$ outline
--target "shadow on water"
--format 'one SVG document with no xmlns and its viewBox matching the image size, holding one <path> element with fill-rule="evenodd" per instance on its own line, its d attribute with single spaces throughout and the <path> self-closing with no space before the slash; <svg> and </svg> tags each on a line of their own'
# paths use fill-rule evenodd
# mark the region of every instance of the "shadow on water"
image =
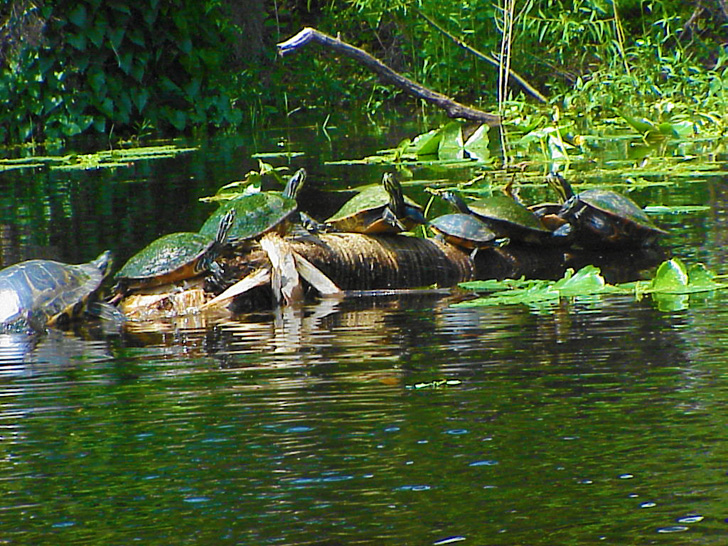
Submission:
<svg viewBox="0 0 728 546">
<path fill-rule="evenodd" d="M 723 544 L 726 536 L 725 463 L 728 458 L 726 362 L 728 320 L 722 292 L 691 297 L 685 310 L 661 313 L 650 300 L 624 296 L 565 299 L 545 313 L 520 306 L 453 308 L 460 295 L 424 291 L 411 294 L 326 300 L 295 310 L 251 314 L 209 324 L 196 315 L 106 333 L 93 322 L 71 332 L 54 331 L 36 337 L 0 335 L 0 537 L 10 544 L 285 544 L 289 545 L 434 544 Z M 2 262 L 39 256 L 81 263 L 112 247 L 121 261 L 157 235 L 200 225 L 211 208 L 195 200 L 258 166 L 250 155 L 280 141 L 277 134 L 266 143 L 239 141 L 167 162 L 112 171 L 64 174 L 39 171 L 26 178 L 17 171 L 1 175 Z M 726 184 L 713 180 L 679 190 L 711 205 L 711 212 L 663 219 L 673 232 L 664 251 L 721 271 Z M 381 167 L 329 168 L 308 156 L 305 165 L 315 179 L 336 181 L 341 186 L 380 178 Z M 310 139 L 334 159 L 343 157 L 337 150 Z M 604 262 L 612 282 L 624 280 Z"/>
</svg>

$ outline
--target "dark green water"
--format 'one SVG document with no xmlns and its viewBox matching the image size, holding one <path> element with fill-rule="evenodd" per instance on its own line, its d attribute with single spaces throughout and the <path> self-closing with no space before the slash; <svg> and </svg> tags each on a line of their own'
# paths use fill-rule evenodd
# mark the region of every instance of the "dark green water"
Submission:
<svg viewBox="0 0 728 546">
<path fill-rule="evenodd" d="M 284 313 L 262 313 L 207 329 L 193 320 L 165 323 L 156 330 L 104 333 L 98 324 L 36 338 L 0 337 L 0 544 L 249 544 L 322 545 L 379 544 L 568 545 L 725 544 L 728 539 L 728 309 L 724 292 L 691 298 L 682 312 L 662 312 L 652 301 L 620 296 L 565 303 L 548 315 L 521 307 L 456 309 L 447 295 L 425 294 L 327 302 Z M 210 209 L 195 200 L 257 166 L 249 157 L 283 138 L 277 133 L 269 141 L 216 145 L 203 153 L 117 171 L 71 174 L 2 172 L 3 260 L 51 254 L 68 261 L 86 260 L 111 247 L 122 259 L 158 234 L 199 226 Z M 674 204 L 709 203 L 710 211 L 659 219 L 675 233 L 665 242 L 666 251 L 724 274 L 727 187 L 723 179 L 707 177 L 677 189 L 663 190 L 659 199 Z M 382 171 L 363 167 L 326 167 L 317 160 L 343 157 L 334 143 L 310 137 L 310 154 L 293 166 L 306 165 L 314 178 L 344 185 L 360 179 L 375 179 Z M 364 139 L 343 158 L 373 153 L 383 143 Z"/>
</svg>

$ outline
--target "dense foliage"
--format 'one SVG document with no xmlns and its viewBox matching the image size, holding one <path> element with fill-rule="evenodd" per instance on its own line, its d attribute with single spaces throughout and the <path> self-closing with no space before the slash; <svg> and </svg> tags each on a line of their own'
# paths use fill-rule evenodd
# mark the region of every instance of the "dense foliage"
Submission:
<svg viewBox="0 0 728 546">
<path fill-rule="evenodd" d="M 451 38 L 455 38 L 490 56 L 498 56 L 506 7 L 477 0 L 452 1 L 430 0 L 332 0 L 325 2 L 198 0 L 109 0 L 11 0 L 0 8 L 0 100 L 6 106 L 0 114 L 0 143 L 67 137 L 89 131 L 130 137 L 152 131 L 178 132 L 207 127 L 233 127 L 308 107 L 338 111 L 345 102 L 369 114 L 394 101 L 398 91 L 378 84 L 375 77 L 350 61 L 334 62 L 331 56 L 314 49 L 281 62 L 275 60 L 275 44 L 308 23 L 370 51 L 393 68 L 438 91 L 494 110 L 498 69 L 464 51 Z M 683 1 L 679 0 L 520 0 L 513 3 L 512 67 L 561 109 L 595 117 L 622 108 L 652 118 L 700 114 L 702 120 L 721 127 L 725 109 L 726 55 L 722 46 L 727 17 L 724 0 Z M 512 84 L 512 97 L 520 114 L 528 98 Z"/>
</svg>

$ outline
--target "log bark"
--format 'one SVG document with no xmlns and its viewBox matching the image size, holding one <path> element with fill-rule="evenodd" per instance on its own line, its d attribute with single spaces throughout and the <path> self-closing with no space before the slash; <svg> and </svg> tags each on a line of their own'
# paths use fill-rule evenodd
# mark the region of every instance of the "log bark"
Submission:
<svg viewBox="0 0 728 546">
<path fill-rule="evenodd" d="M 461 282 L 475 278 L 475 265 L 468 255 L 454 247 L 435 240 L 396 235 L 366 235 L 354 233 L 333 233 L 291 242 L 292 249 L 305 258 L 325 274 L 342 290 L 376 290 L 417 288 L 435 285 L 442 287 L 451 287 Z"/>
<path fill-rule="evenodd" d="M 490 126 L 500 126 L 500 116 L 463 105 L 444 95 L 433 91 L 396 72 L 386 65 L 365 51 L 341 40 L 307 26 L 297 34 L 284 42 L 277 44 L 279 54 L 283 56 L 296 51 L 310 42 L 315 42 L 347 56 L 357 61 L 378 75 L 382 80 L 395 86 L 411 95 L 426 101 L 444 110 L 449 117 L 468 120 L 486 124 Z"/>
</svg>

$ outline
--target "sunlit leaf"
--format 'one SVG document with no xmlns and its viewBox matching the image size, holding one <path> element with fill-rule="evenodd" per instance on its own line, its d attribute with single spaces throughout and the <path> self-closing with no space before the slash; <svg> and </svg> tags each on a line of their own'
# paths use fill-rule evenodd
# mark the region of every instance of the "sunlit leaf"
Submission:
<svg viewBox="0 0 728 546">
<path fill-rule="evenodd" d="M 441 132 L 442 136 L 438 150 L 438 159 L 463 159 L 464 155 L 463 150 L 463 145 L 462 125 L 457 122 L 451 122 L 444 126 Z"/>
<path fill-rule="evenodd" d="M 412 144 L 415 154 L 418 158 L 422 156 L 433 156 L 437 154 L 442 136 L 442 132 L 438 129 L 419 135 L 413 140 Z"/>
<path fill-rule="evenodd" d="M 488 133 L 489 127 L 485 125 L 481 125 L 467 140 L 464 145 L 465 150 L 470 157 L 483 161 L 487 159 L 490 154 Z"/>
</svg>

